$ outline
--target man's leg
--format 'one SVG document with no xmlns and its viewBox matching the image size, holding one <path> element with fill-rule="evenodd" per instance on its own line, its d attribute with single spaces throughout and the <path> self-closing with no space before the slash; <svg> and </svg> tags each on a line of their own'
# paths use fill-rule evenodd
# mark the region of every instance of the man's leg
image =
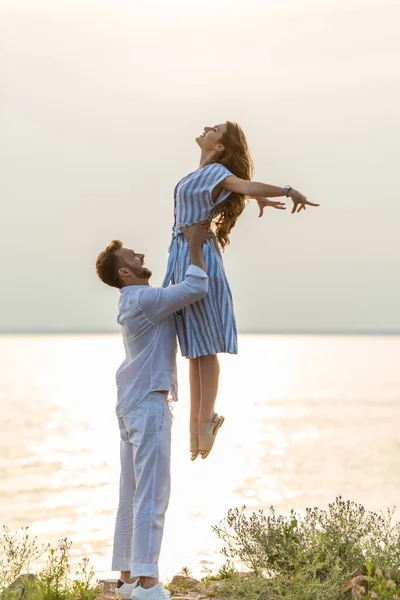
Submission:
<svg viewBox="0 0 400 600">
<path fill-rule="evenodd" d="M 131 578 L 140 577 L 143 587 L 149 587 L 157 583 L 159 575 L 158 564 L 164 527 L 165 515 L 168 506 L 170 493 L 171 416 L 166 395 L 159 393 L 152 393 L 124 418 L 133 448 L 133 466 L 135 481 L 135 490 L 133 502 L 133 531 L 132 562 L 130 566 Z"/>
<path fill-rule="evenodd" d="M 118 419 L 120 431 L 120 454 L 121 468 L 119 494 L 119 502 L 116 519 L 114 538 L 112 565 L 112 570 L 116 571 L 120 571 L 120 580 L 126 583 L 130 583 L 135 580 L 131 577 L 130 570 L 132 559 L 133 517 L 133 501 L 135 489 L 134 471 L 133 464 L 133 447 L 128 438 L 128 434 L 123 419 Z"/>
</svg>

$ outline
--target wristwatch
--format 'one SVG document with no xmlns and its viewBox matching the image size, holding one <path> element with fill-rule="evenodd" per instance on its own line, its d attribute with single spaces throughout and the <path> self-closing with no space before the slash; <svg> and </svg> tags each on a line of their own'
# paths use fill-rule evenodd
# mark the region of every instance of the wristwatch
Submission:
<svg viewBox="0 0 400 600">
<path fill-rule="evenodd" d="M 293 188 L 291 187 L 293 186 L 287 185 L 283 188 L 284 190 L 284 194 L 287 198 L 289 193 Z"/>
</svg>

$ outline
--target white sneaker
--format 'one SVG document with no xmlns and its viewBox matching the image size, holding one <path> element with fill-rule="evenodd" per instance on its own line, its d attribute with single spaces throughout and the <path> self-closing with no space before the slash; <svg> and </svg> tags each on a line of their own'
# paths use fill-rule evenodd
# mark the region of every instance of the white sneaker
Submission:
<svg viewBox="0 0 400 600">
<path fill-rule="evenodd" d="M 130 595 L 131 600 L 170 600 L 170 592 L 164 588 L 161 582 L 150 588 L 146 589 L 139 584 L 132 592 L 131 597 Z"/>
<path fill-rule="evenodd" d="M 120 580 L 118 580 L 117 586 L 115 589 L 115 596 L 117 600 L 129 600 L 133 591 L 139 584 L 139 580 L 138 580 L 133 583 L 125 583 Z"/>
</svg>

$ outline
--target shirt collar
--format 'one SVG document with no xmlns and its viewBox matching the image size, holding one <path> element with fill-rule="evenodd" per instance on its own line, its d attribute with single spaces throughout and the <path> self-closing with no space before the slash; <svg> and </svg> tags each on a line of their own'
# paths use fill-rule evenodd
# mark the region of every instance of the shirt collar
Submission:
<svg viewBox="0 0 400 600">
<path fill-rule="evenodd" d="M 132 285 L 124 286 L 124 287 L 120 289 L 120 293 L 123 295 L 138 288 L 146 287 L 150 287 L 151 286 L 143 285 L 138 285 L 134 284 L 136 285 Z"/>
</svg>

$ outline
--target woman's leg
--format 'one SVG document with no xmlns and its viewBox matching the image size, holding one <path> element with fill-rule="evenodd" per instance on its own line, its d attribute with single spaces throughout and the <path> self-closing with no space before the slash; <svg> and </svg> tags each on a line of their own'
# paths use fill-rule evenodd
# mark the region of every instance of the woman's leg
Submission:
<svg viewBox="0 0 400 600">
<path fill-rule="evenodd" d="M 201 386 L 201 402 L 199 416 L 199 434 L 207 434 L 214 415 L 214 408 L 217 395 L 220 369 L 217 355 L 207 355 L 199 357 L 200 378 Z"/>
<path fill-rule="evenodd" d="M 201 393 L 200 370 L 199 358 L 189 360 L 190 395 L 190 438 L 197 438 L 199 431 L 199 417 L 201 402 Z M 198 452 L 192 452 L 192 457 L 196 456 Z"/>
</svg>

